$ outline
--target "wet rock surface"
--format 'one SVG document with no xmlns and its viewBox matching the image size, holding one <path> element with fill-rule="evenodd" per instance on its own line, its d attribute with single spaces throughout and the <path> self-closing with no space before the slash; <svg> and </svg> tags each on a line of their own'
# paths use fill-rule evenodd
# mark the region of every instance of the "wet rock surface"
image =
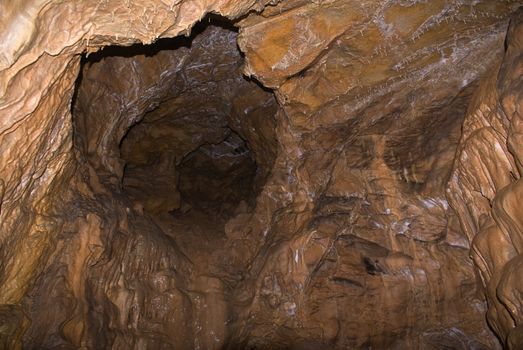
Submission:
<svg viewBox="0 0 523 350">
<path fill-rule="evenodd" d="M 278 2 L 202 1 L 55 2 L 30 0 L 0 3 L 0 150 L 0 346 L 7 349 L 348 349 L 518 349 L 522 347 L 521 251 L 523 247 L 520 198 L 522 78 L 523 17 L 518 2 L 488 1 L 340 1 L 314 2 L 287 0 Z"/>
</svg>

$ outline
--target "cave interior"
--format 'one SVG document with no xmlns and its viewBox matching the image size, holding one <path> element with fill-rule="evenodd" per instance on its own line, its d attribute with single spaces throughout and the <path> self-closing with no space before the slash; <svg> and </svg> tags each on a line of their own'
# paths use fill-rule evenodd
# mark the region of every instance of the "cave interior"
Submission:
<svg viewBox="0 0 523 350">
<path fill-rule="evenodd" d="M 248 2 L 182 1 L 167 5 L 164 1 L 127 2 L 126 6 L 105 0 L 92 9 L 87 1 L 74 7 L 73 2 L 26 1 L 23 5 L 0 4 L 1 29 L 10 34 L 0 46 L 0 113 L 6 116 L 0 124 L 0 166 L 0 348 L 11 349 L 434 349 L 519 349 L 523 348 L 523 224 L 520 199 L 523 156 L 523 122 L 523 12 L 517 1 L 366 1 L 359 4 L 348 1 L 310 2 L 298 0 Z M 72 13 L 92 13 L 87 21 L 82 27 Z M 33 23 L 22 31 L 19 23 Z"/>
</svg>

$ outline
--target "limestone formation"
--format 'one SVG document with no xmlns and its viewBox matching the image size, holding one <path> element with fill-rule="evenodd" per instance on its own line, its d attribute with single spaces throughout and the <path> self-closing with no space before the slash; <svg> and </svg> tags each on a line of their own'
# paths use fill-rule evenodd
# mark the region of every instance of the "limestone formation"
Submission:
<svg viewBox="0 0 523 350">
<path fill-rule="evenodd" d="M 523 349 L 523 339 L 523 113 L 523 2 L 498 0 L 280 1 L 218 0 L 111 0 L 93 1 L 9 0 L 0 2 L 0 349 Z"/>
</svg>

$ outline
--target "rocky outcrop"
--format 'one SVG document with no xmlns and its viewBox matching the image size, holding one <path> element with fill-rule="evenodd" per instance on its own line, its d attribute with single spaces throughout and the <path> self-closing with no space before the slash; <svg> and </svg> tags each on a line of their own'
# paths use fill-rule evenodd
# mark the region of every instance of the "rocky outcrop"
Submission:
<svg viewBox="0 0 523 350">
<path fill-rule="evenodd" d="M 522 17 L 516 2 L 469 1 L 375 1 L 281 2 L 221 1 L 66 1 L 26 0 L 0 4 L 0 151 L 0 344 L 6 348 L 170 349 L 271 348 L 492 349 L 521 347 L 520 249 L 522 244 L 519 211 L 521 152 L 519 125 L 521 94 Z"/>
</svg>

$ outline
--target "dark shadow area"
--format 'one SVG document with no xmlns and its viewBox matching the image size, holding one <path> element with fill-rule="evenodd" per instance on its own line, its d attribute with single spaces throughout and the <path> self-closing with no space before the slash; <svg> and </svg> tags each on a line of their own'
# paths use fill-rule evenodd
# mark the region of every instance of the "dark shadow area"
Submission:
<svg viewBox="0 0 523 350">
<path fill-rule="evenodd" d="M 178 187 L 181 195 L 181 201 L 185 208 L 193 207 L 206 212 L 219 212 L 221 216 L 233 212 L 236 207 L 243 201 L 250 206 L 254 205 L 252 196 L 253 190 L 253 184 L 257 169 L 256 162 L 252 157 L 248 143 L 235 132 L 231 130 L 224 140 L 215 144 L 204 144 L 184 157 L 179 165 Z"/>
<path fill-rule="evenodd" d="M 179 217 L 195 210 L 222 223 L 238 213 L 252 210 L 276 155 L 276 142 L 274 134 L 274 118 L 278 106 L 271 90 L 242 74 L 243 57 L 236 44 L 238 31 L 233 22 L 211 13 L 193 27 L 189 36 L 161 39 L 150 45 L 136 44 L 127 47 L 111 46 L 82 58 L 82 69 L 78 79 L 73 104 L 75 145 L 81 157 L 103 170 L 103 165 L 115 160 L 122 165 L 121 188 L 138 211 L 156 215 L 168 213 Z M 109 151 L 120 155 L 118 160 L 107 159 Z M 101 148 L 100 143 L 112 138 L 115 143 Z M 111 123 L 111 114 L 122 121 L 118 126 Z M 110 136 L 107 130 L 115 130 Z M 102 180 L 106 174 L 100 173 Z"/>
</svg>

